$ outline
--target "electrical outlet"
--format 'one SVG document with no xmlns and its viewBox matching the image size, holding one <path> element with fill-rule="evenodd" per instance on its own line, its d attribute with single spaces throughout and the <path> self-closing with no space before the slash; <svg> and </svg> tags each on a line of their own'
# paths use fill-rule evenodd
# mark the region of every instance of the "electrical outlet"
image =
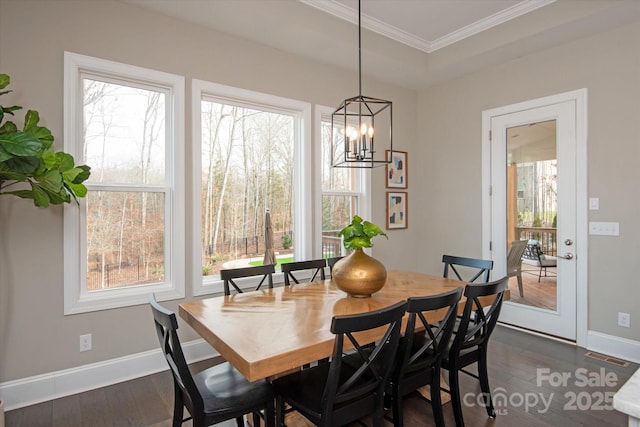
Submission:
<svg viewBox="0 0 640 427">
<path fill-rule="evenodd" d="M 619 312 L 618 315 L 618 325 L 620 326 L 629 328 L 630 326 L 630 314 L 628 313 Z"/>
<path fill-rule="evenodd" d="M 83 334 L 85 335 L 80 335 L 79 344 L 80 342 L 80 352 L 82 352 L 92 350 L 92 335 L 90 334 Z"/>
</svg>

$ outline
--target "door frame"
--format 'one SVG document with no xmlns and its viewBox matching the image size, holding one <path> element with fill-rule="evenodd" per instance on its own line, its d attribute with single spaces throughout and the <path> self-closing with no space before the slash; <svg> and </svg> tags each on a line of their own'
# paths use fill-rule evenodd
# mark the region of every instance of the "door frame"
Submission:
<svg viewBox="0 0 640 427">
<path fill-rule="evenodd" d="M 483 258 L 492 259 L 491 198 L 491 143 L 490 134 L 492 117 L 503 115 L 564 102 L 571 101 L 575 102 L 576 126 L 576 239 L 580 244 L 581 252 L 576 258 L 576 345 L 586 347 L 587 343 L 588 321 L 588 205 L 587 178 L 587 89 L 585 88 L 495 108 L 483 111 L 482 116 L 482 226 Z"/>
</svg>

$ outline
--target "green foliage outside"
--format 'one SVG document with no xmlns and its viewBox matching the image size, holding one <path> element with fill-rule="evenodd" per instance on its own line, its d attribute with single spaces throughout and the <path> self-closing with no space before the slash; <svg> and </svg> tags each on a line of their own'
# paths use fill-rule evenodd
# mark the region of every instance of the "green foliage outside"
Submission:
<svg viewBox="0 0 640 427">
<path fill-rule="evenodd" d="M 279 267 L 281 264 L 286 263 L 292 262 L 294 261 L 294 257 L 292 255 L 291 257 L 281 258 L 276 258 L 277 264 L 276 262 L 275 267 Z M 254 266 L 262 266 L 263 264 L 263 260 L 257 260 L 255 261 L 251 261 L 250 260 L 249 265 Z"/>
<path fill-rule="evenodd" d="M 21 198 L 33 200 L 35 206 L 44 207 L 66 203 L 70 203 L 72 197 L 77 203 L 77 199 L 86 196 L 87 190 L 83 182 L 90 177 L 90 169 L 87 165 L 75 166 L 73 157 L 67 153 L 54 151 L 52 147 L 54 139 L 50 130 L 39 125 L 39 112 L 29 109 L 25 115 L 22 130 L 12 121 L 4 121 L 8 115 L 13 116 L 15 111 L 22 109 L 21 106 L 0 106 L 0 195 L 13 195 Z M 0 73 L 0 90 L 5 89 L 10 83 L 10 76 Z M 7 191 L 6 189 L 20 183 L 28 183 L 30 188 Z M 12 91 L 0 91 L 0 95 L 8 94 Z"/>
<path fill-rule="evenodd" d="M 290 249 L 292 245 L 292 241 L 290 235 L 286 234 L 284 234 L 282 240 L 283 238 L 283 248 L 286 249 Z"/>
</svg>

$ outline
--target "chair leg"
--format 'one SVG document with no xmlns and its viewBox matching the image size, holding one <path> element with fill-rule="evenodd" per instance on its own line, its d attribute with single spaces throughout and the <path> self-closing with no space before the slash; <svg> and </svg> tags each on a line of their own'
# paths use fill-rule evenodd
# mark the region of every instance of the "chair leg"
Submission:
<svg viewBox="0 0 640 427">
<path fill-rule="evenodd" d="M 237 427 L 243 427 L 245 426 L 244 419 L 242 416 L 241 417 L 237 417 L 236 420 Z M 256 425 L 259 426 L 259 424 Z"/>
<path fill-rule="evenodd" d="M 271 399 L 267 402 L 265 410 L 265 427 L 275 427 L 276 423 L 275 410 L 274 403 L 273 399 Z"/>
<path fill-rule="evenodd" d="M 379 401 L 376 407 L 375 411 L 373 415 L 373 427 L 383 427 L 384 423 L 384 397 L 383 399 L 384 394 L 382 392 L 382 396 L 378 399 Z"/>
<path fill-rule="evenodd" d="M 464 427 L 464 423 L 461 403 L 459 382 L 458 375 L 458 366 L 449 366 L 449 383 L 452 406 L 453 411 L 456 425 L 456 427 Z"/>
<path fill-rule="evenodd" d="M 259 427 L 260 425 L 260 415 L 258 411 L 252 413 L 253 425 L 255 427 Z"/>
<path fill-rule="evenodd" d="M 392 394 L 393 395 L 392 400 L 392 409 L 393 423 L 395 427 L 403 427 L 403 398 L 398 387 L 394 383 Z"/>
<path fill-rule="evenodd" d="M 279 427 L 286 427 L 285 420 L 284 401 L 282 397 L 277 395 L 276 400 L 275 414 L 276 422 L 276 426 Z"/>
<path fill-rule="evenodd" d="M 517 276 L 517 280 L 519 292 L 520 297 L 523 297 L 523 284 L 521 272 L 518 272 L 516 278 Z"/>
<path fill-rule="evenodd" d="M 184 411 L 184 407 L 183 402 L 181 398 L 181 391 L 178 386 L 174 384 L 174 404 L 172 426 L 175 427 L 181 427 L 183 422 Z"/>
<path fill-rule="evenodd" d="M 431 396 L 431 403 L 435 422 L 437 427 L 443 427 L 445 426 L 443 413 L 442 408 L 441 396 L 440 383 L 440 369 L 435 369 L 433 374 L 433 378 L 430 386 Z"/>
<path fill-rule="evenodd" d="M 492 401 L 491 393 L 488 379 L 487 358 L 487 354 L 486 347 L 483 347 L 480 353 L 480 356 L 477 363 L 480 385 L 487 413 L 490 417 L 495 418 L 496 414 Z"/>
<path fill-rule="evenodd" d="M 541 266 L 539 273 L 538 283 L 539 282 L 540 282 L 542 276 L 542 272 L 543 268 Z"/>
</svg>

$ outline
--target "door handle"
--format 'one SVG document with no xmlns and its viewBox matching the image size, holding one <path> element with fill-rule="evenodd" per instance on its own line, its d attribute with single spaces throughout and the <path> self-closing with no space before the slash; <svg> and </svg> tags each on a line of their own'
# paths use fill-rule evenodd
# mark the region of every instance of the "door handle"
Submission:
<svg viewBox="0 0 640 427">
<path fill-rule="evenodd" d="M 574 254 L 568 252 L 564 254 L 563 258 L 569 260 L 570 260 L 574 258 Z"/>
<path fill-rule="evenodd" d="M 570 239 L 566 239 L 564 243 L 566 244 L 564 245 L 571 246 L 573 244 L 573 240 Z"/>
</svg>

